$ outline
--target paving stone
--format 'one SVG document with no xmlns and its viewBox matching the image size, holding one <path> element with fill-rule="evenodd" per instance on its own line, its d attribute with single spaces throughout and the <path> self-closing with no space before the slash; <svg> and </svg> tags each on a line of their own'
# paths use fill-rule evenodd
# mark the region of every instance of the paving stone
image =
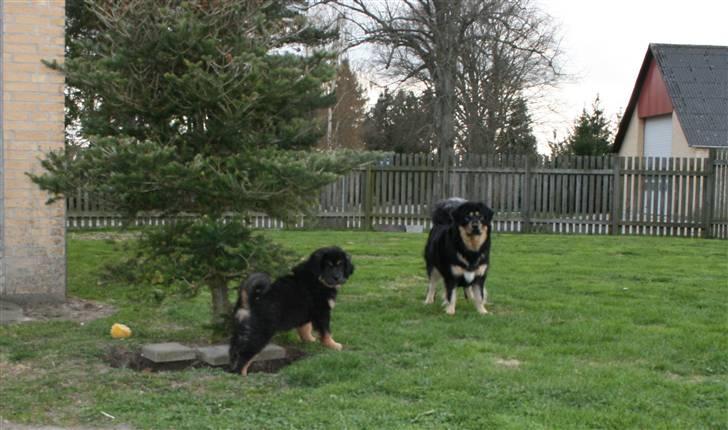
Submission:
<svg viewBox="0 0 728 430">
<path fill-rule="evenodd" d="M 197 347 L 197 358 L 202 361 L 212 366 L 219 366 L 229 364 L 229 345 L 212 345 L 214 346 L 201 347 Z"/>
<path fill-rule="evenodd" d="M 11 302 L 4 301 L 0 301 L 0 324 L 7 324 L 20 321 L 24 319 L 23 311 L 21 307 Z"/>
<path fill-rule="evenodd" d="M 403 232 L 405 231 L 405 227 L 404 225 L 400 225 L 378 224 L 374 224 L 372 228 L 376 231 L 387 232 Z"/>
<path fill-rule="evenodd" d="M 284 348 L 278 345 L 272 344 L 268 344 L 261 352 L 256 355 L 253 361 L 265 361 L 278 359 L 282 359 L 286 357 L 286 352 Z"/>
<path fill-rule="evenodd" d="M 215 345 L 207 347 L 200 347 L 196 348 L 197 352 L 197 358 L 206 363 L 213 366 L 221 366 L 229 363 L 229 345 Z M 273 344 L 268 344 L 260 353 L 256 355 L 253 361 L 266 361 L 278 359 L 282 359 L 286 357 L 286 352 L 283 347 Z"/>
<path fill-rule="evenodd" d="M 424 229 L 425 228 L 421 225 L 405 225 L 405 231 L 408 233 L 423 233 Z"/>
<path fill-rule="evenodd" d="M 196 356 L 195 350 L 178 343 L 172 342 L 170 343 L 148 344 L 143 346 L 141 353 L 142 357 L 146 358 L 156 363 L 172 362 L 181 361 L 194 360 Z"/>
</svg>

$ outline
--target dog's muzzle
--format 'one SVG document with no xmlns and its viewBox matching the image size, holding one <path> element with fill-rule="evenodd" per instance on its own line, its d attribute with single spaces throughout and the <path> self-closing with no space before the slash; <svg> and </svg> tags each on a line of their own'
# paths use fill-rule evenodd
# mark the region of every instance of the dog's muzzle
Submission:
<svg viewBox="0 0 728 430">
<path fill-rule="evenodd" d="M 326 282 L 322 276 L 321 275 L 318 279 L 319 282 L 325 286 L 329 288 L 332 288 L 337 290 L 340 289 L 342 284 L 341 283 L 335 284 L 330 284 Z"/>
</svg>

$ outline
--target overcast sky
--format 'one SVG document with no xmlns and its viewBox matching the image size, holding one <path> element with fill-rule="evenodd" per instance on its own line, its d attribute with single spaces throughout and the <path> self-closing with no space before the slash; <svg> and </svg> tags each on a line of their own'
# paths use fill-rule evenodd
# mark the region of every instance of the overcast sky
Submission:
<svg viewBox="0 0 728 430">
<path fill-rule="evenodd" d="M 625 109 L 649 43 L 728 45 L 728 1 L 724 0 L 630 0 L 583 1 L 565 0 L 536 0 L 538 5 L 559 24 L 563 40 L 562 44 L 566 70 L 575 76 L 575 80 L 561 85 L 550 93 L 557 112 L 553 114 L 541 114 L 542 123 L 537 125 L 537 134 L 540 151 L 545 152 L 545 142 L 555 127 L 563 135 L 584 107 L 589 108 L 597 92 L 607 113 L 612 120 Z"/>
</svg>

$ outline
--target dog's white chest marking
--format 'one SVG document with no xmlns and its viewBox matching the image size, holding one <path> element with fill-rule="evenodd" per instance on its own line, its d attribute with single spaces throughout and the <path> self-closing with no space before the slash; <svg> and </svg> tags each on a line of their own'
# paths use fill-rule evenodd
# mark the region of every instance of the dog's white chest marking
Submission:
<svg viewBox="0 0 728 430">
<path fill-rule="evenodd" d="M 451 265 L 451 273 L 456 277 L 463 277 L 468 284 L 474 280 L 476 276 L 483 276 L 487 270 L 488 264 L 482 264 L 474 271 L 466 271 L 463 267 L 455 265 Z"/>
<path fill-rule="evenodd" d="M 334 309 L 334 308 L 336 304 L 335 300 L 334 299 L 330 299 L 328 300 L 328 304 L 330 308 L 330 309 Z"/>
</svg>

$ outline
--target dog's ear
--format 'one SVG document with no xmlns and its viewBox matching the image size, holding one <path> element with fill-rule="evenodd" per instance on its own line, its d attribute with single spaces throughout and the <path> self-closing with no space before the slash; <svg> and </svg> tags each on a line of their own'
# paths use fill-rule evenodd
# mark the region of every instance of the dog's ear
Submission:
<svg viewBox="0 0 728 430">
<path fill-rule="evenodd" d="M 485 223 L 490 224 L 493 218 L 494 214 L 493 210 L 483 203 L 479 203 L 479 210 L 483 217 L 485 218 Z"/>
<path fill-rule="evenodd" d="M 460 224 L 466 215 L 466 207 L 465 205 L 461 205 L 456 208 L 455 209 L 450 211 L 449 214 L 451 221 L 451 223 Z"/>
<path fill-rule="evenodd" d="M 322 262 L 324 254 L 324 250 L 320 249 L 315 251 L 310 255 L 308 259 L 300 263 L 294 267 L 293 272 L 298 275 L 307 273 L 313 275 L 316 279 L 321 275 L 322 271 Z"/>
<path fill-rule="evenodd" d="M 350 254 L 346 253 L 345 266 L 345 274 L 347 278 L 351 276 L 353 273 L 355 268 L 351 260 L 351 258 Z"/>
</svg>

